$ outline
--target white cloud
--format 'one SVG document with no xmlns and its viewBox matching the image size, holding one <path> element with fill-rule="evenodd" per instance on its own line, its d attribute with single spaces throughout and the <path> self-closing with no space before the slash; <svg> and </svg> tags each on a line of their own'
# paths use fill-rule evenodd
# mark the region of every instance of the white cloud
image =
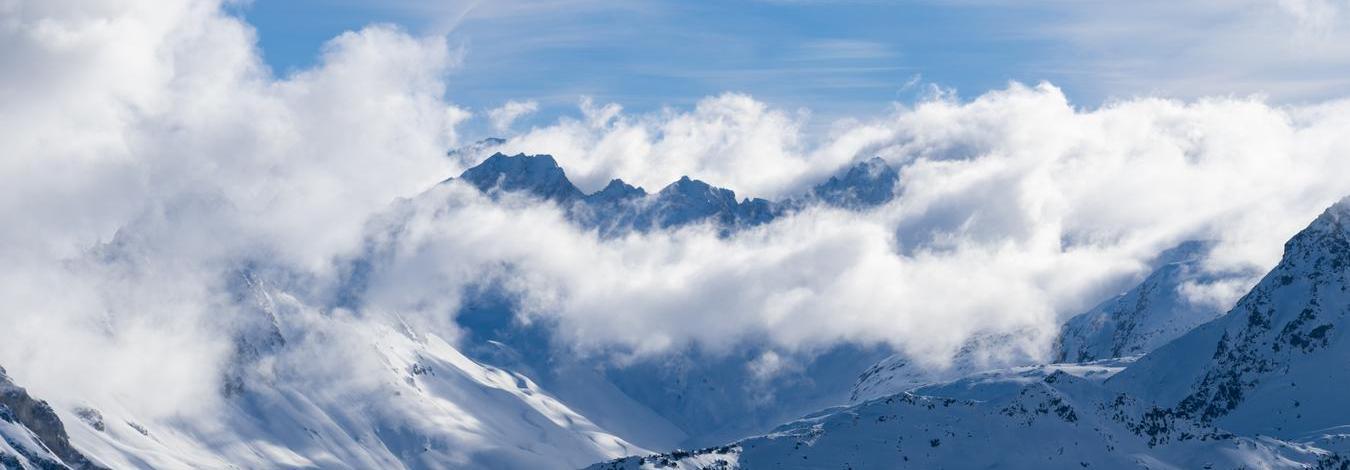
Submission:
<svg viewBox="0 0 1350 470">
<path fill-rule="evenodd" d="M 1192 238 L 1220 240 L 1213 269 L 1268 268 L 1278 259 L 1282 242 L 1350 189 L 1350 183 L 1334 176 L 1347 170 L 1345 101 L 1307 108 L 1275 108 L 1254 99 L 1221 98 L 1189 102 L 1155 99 L 1124 101 L 1093 110 L 1075 109 L 1054 86 L 1013 86 L 966 103 L 939 97 L 878 120 L 860 123 L 815 147 L 804 146 L 800 133 L 785 134 L 787 115 L 738 94 L 709 99 L 690 112 L 666 111 L 651 115 L 617 115 L 598 127 L 566 119 L 554 126 L 537 128 L 508 144 L 527 152 L 549 148 L 572 173 L 598 182 L 631 171 L 648 181 L 668 181 L 681 172 L 718 174 L 721 185 L 790 188 L 802 175 L 822 173 L 840 159 L 878 154 L 903 167 L 903 194 L 893 204 L 866 214 L 813 210 L 726 238 L 701 228 L 601 241 L 570 226 L 547 207 L 496 206 L 443 188 L 420 209 L 408 237 L 399 241 L 415 271 L 399 273 L 386 292 L 395 297 L 409 293 L 407 279 L 437 279 L 427 287 L 465 283 L 492 269 L 531 300 L 529 314 L 557 320 L 563 332 L 580 350 L 656 354 L 694 344 L 715 350 L 753 339 L 787 350 L 810 349 L 840 342 L 885 343 L 937 364 L 972 335 L 1016 332 L 1022 354 L 1042 354 L 1063 317 L 1082 311 L 1143 271 L 1149 258 L 1173 244 Z M 1232 302 L 1239 290 L 1224 286 L 1193 286 L 1189 295 L 1217 303 Z M 425 304 L 427 299 L 413 297 L 405 305 Z"/>
<path fill-rule="evenodd" d="M 787 194 L 802 175 L 843 163 L 853 155 L 831 155 L 832 159 L 809 160 L 801 141 L 803 124 L 808 114 L 777 111 L 746 95 L 729 93 L 700 100 L 692 111 L 670 109 L 647 115 L 625 115 L 617 104 L 597 106 L 588 100 L 582 102 L 585 121 L 567 118 L 552 126 L 534 128 L 509 140 L 504 147 L 508 152 L 545 153 L 557 155 L 569 175 L 582 187 L 589 190 L 598 189 L 615 176 L 653 191 L 684 176 L 699 178 L 714 184 L 733 188 L 743 195 L 769 197 Z"/>
<path fill-rule="evenodd" d="M 509 130 L 514 122 L 520 118 L 534 113 L 538 111 L 538 103 L 532 100 L 524 101 L 520 101 L 510 100 L 501 106 L 488 111 L 488 117 L 494 129 L 499 132 L 505 132 Z"/>
<path fill-rule="evenodd" d="M 0 164 L 0 179 L 7 188 L 0 209 L 6 220 L 25 221 L 0 227 L 1 324 L 7 325 L 0 362 L 39 394 L 55 401 L 104 400 L 149 417 L 180 413 L 188 402 L 208 408 L 216 391 L 233 321 L 223 288 L 231 272 L 248 263 L 290 266 L 320 280 L 329 275 L 333 255 L 359 249 L 368 216 L 442 179 L 451 169 L 442 155 L 458 139 L 453 129 L 465 113 L 442 100 L 444 73 L 457 59 L 440 38 L 418 39 L 386 26 L 347 33 L 329 42 L 317 67 L 283 80 L 274 79 L 259 63 L 252 30 L 212 1 L 31 2 L 19 5 L 0 25 L 0 43 L 4 43 L 0 139 L 7 155 Z"/>
</svg>

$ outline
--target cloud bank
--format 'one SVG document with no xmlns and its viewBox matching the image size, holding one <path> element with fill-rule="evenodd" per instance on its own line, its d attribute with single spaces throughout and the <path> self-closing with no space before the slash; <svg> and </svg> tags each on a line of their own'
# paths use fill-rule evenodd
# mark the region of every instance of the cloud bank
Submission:
<svg viewBox="0 0 1350 470">
<path fill-rule="evenodd" d="M 317 67 L 280 78 L 261 65 L 251 28 L 211 1 L 109 2 L 79 9 L 60 2 L 3 3 L 0 131 L 5 157 L 0 164 L 0 214 L 12 222 L 0 230 L 0 321 L 10 333 L 0 344 L 0 363 L 40 395 L 60 401 L 97 397 L 146 416 L 169 416 L 217 390 L 233 332 L 245 323 L 227 287 L 241 269 L 252 269 L 301 305 L 288 327 L 350 321 L 410 325 L 451 338 L 461 290 L 490 279 L 523 297 L 522 321 L 547 321 L 575 352 L 639 360 L 695 346 L 716 351 L 755 341 L 783 351 L 809 351 L 844 342 L 885 344 L 938 366 L 971 335 L 1017 332 L 1017 351 L 1034 356 L 1047 348 L 1058 324 L 1141 274 L 1154 254 L 1185 239 L 1217 239 L 1212 269 L 1264 269 L 1276 262 L 1282 242 L 1350 188 L 1350 101 L 1275 107 L 1258 98 L 1128 99 L 1091 109 L 1076 108 L 1056 86 L 1013 84 L 966 102 L 940 95 L 875 117 L 840 120 L 815 133 L 808 110 L 783 110 L 738 92 L 709 97 L 689 108 L 630 115 L 617 104 L 583 101 L 578 114 L 510 136 L 502 150 L 552 154 L 585 190 L 618 176 L 653 191 L 685 174 L 736 190 L 743 196 L 785 198 L 859 159 L 880 156 L 901 169 L 901 191 L 891 204 L 861 213 L 816 207 L 725 238 L 709 226 L 604 239 L 569 224 L 557 207 L 524 198 L 488 199 L 462 184 L 436 184 L 476 162 L 445 156 L 461 139 L 455 127 L 470 118 L 444 80 L 460 54 L 440 38 L 418 38 L 384 25 L 346 33 L 329 42 Z M 350 259 L 379 251 L 362 303 L 335 308 Z M 1238 288 L 1198 286 L 1195 298 L 1230 304 Z M 304 358 L 324 358 L 315 346 L 351 350 L 343 340 L 305 342 Z"/>
</svg>

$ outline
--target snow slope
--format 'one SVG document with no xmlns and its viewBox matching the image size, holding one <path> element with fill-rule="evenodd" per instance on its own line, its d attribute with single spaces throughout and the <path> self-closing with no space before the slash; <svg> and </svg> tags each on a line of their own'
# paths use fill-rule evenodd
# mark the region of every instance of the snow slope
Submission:
<svg viewBox="0 0 1350 470">
<path fill-rule="evenodd" d="M 47 402 L 33 397 L 23 388 L 13 382 L 2 367 L 0 370 L 0 467 L 11 469 L 95 469 L 106 468 L 102 464 L 91 460 L 72 446 L 63 424 L 53 409 Z"/>
<path fill-rule="evenodd" d="M 1307 468 L 1331 456 L 1320 449 L 1269 439 L 1237 436 L 1217 428 L 1151 415 L 1148 403 L 1113 392 L 1093 380 L 1111 374 L 1113 366 L 1026 369 L 977 376 L 819 413 L 783 426 L 769 434 L 694 452 L 676 452 L 653 456 L 627 458 L 594 465 L 591 469 L 720 468 L 840 468 L 863 469 L 917 468 L 1153 468 L 1176 469 L 1205 468 Z"/>
<path fill-rule="evenodd" d="M 649 452 L 599 427 L 522 374 L 474 361 L 437 335 L 353 317 L 321 314 L 309 309 L 288 294 L 256 280 L 239 283 L 252 294 L 244 297 L 275 323 L 242 330 L 220 397 L 203 397 L 201 408 L 181 417 L 156 419 L 132 414 L 114 402 L 64 404 L 58 408 L 76 446 L 96 460 L 117 468 L 570 468 L 617 456 Z M 314 355 L 333 356 L 349 368 L 335 369 L 312 368 Z"/>
<path fill-rule="evenodd" d="M 1342 201 L 1327 210 L 1285 245 L 1283 259 L 1228 314 L 1195 330 L 1143 357 L 1138 363 L 1110 382 L 1115 388 L 1150 397 L 1176 414 L 1203 422 L 1211 422 L 1242 433 L 1298 439 L 1350 423 L 1350 408 L 1344 405 L 1341 385 L 1350 381 L 1350 345 L 1345 332 L 1350 329 L 1346 315 L 1350 307 L 1350 201 Z"/>
<path fill-rule="evenodd" d="M 1256 276 L 1247 272 L 1210 272 L 1203 265 L 1211 246 L 1204 242 L 1189 241 L 1163 253 L 1159 258 L 1158 267 L 1139 284 L 1128 291 L 1068 320 L 1064 326 L 1056 346 L 1055 362 L 1082 362 L 1108 358 L 1139 355 L 1151 351 L 1202 324 L 1224 314 L 1223 308 L 1212 303 L 1188 298 L 1185 290 L 1191 286 L 1219 283 L 1242 282 Z"/>
</svg>

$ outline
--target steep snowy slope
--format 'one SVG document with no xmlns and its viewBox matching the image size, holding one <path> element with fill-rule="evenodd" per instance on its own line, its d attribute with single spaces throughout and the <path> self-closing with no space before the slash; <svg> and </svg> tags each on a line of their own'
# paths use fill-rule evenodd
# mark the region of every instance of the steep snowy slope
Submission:
<svg viewBox="0 0 1350 470">
<path fill-rule="evenodd" d="M 1350 408 L 1344 401 L 1343 384 L 1350 380 L 1350 341 L 1346 341 L 1347 317 L 1350 307 L 1350 201 L 1341 201 L 1326 211 L 1286 244 L 1282 261 L 1224 317 L 1200 327 L 1140 359 L 1138 363 L 1108 383 L 1116 388 L 1156 400 L 1175 415 L 1217 424 L 1241 433 L 1270 435 L 1298 439 L 1350 423 Z"/>
<path fill-rule="evenodd" d="M 567 468 L 646 450 L 608 432 L 562 402 L 524 375 L 473 361 L 436 334 L 349 315 L 321 313 L 259 279 L 250 277 L 236 285 L 248 292 L 237 300 L 248 303 L 244 310 L 261 315 L 259 322 L 245 322 L 237 329 L 236 346 L 218 397 L 202 397 L 199 407 L 172 418 L 141 417 L 112 401 L 57 404 L 56 409 L 68 426 L 75 447 L 113 468 Z M 321 354 L 327 364 L 347 364 L 342 368 L 315 368 Z"/>
<path fill-rule="evenodd" d="M 20 422 L 12 411 L 4 405 L 0 405 L 0 468 L 11 469 L 62 469 L 69 468 L 53 453 L 44 445 L 39 437 Z"/>
<path fill-rule="evenodd" d="M 1158 267 L 1139 284 L 1128 291 L 1066 322 L 1056 346 L 1055 362 L 1081 362 L 1146 353 L 1223 314 L 1223 308 L 1211 302 L 1192 300 L 1185 295 L 1187 287 L 1207 284 L 1241 282 L 1256 276 L 1248 272 L 1210 272 L 1203 265 L 1210 248 L 1205 242 L 1190 241 L 1163 253 L 1159 258 Z"/>
<path fill-rule="evenodd" d="M 34 398 L 23 388 L 14 383 L 4 369 L 0 367 L 0 467 L 26 469 L 54 469 L 58 468 L 91 469 L 107 468 L 90 459 L 72 446 L 64 425 L 48 402 Z"/>
<path fill-rule="evenodd" d="M 827 410 L 781 427 L 773 433 L 699 451 L 627 458 L 591 466 L 595 469 L 679 468 L 841 468 L 864 469 L 918 468 L 1152 468 L 1177 469 L 1204 468 L 1306 468 L 1335 457 L 1322 450 L 1265 438 L 1238 437 L 1219 429 L 1151 413 L 1149 404 L 1105 389 L 1098 382 L 1119 369 L 1117 364 L 1028 368 L 979 375 L 842 408 Z"/>
</svg>

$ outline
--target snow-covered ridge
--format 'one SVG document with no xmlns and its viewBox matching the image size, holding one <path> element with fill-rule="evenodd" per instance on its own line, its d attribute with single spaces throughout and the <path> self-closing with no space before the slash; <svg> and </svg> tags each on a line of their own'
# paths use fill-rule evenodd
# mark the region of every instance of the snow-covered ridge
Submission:
<svg viewBox="0 0 1350 470">
<path fill-rule="evenodd" d="M 1350 252 L 1350 203 L 1343 201 L 1330 208 L 1286 244 L 1283 259 L 1226 316 L 1198 328 L 1146 356 L 1111 382 L 1118 388 L 1135 393 L 1147 393 L 1178 416 L 1221 425 L 1240 432 L 1295 438 L 1350 423 L 1350 407 L 1344 406 L 1341 385 L 1350 380 L 1345 358 L 1350 356 L 1350 341 L 1346 341 L 1346 315 L 1350 310 Z"/>
<path fill-rule="evenodd" d="M 685 176 L 652 194 L 617 179 L 612 180 L 604 189 L 591 194 L 585 194 L 568 180 L 564 171 L 552 156 L 495 153 L 479 164 L 463 172 L 457 179 L 468 183 L 489 195 L 504 192 L 522 193 L 556 203 L 568 211 L 570 217 L 584 226 L 596 229 L 606 235 L 616 235 L 631 231 L 646 231 L 671 228 L 708 221 L 727 231 L 764 224 L 788 212 L 817 202 L 844 208 L 862 209 L 882 204 L 893 199 L 899 183 L 900 174 L 882 159 L 874 158 L 861 162 L 796 198 L 778 202 L 757 198 L 738 199 L 734 191 Z"/>
<path fill-rule="evenodd" d="M 1047 368 L 1038 370 L 983 375 L 822 412 L 785 425 L 769 434 L 703 450 L 622 459 L 594 465 L 590 469 L 817 468 L 885 469 L 900 468 L 1310 468 L 1325 462 L 1333 455 L 1320 449 L 1272 439 L 1238 436 L 1215 427 L 1153 415 L 1148 402 L 1109 391 L 1095 381 L 1077 376 L 1065 369 Z M 1094 369 L 1087 367 L 1076 371 L 1085 374 Z"/>
</svg>

